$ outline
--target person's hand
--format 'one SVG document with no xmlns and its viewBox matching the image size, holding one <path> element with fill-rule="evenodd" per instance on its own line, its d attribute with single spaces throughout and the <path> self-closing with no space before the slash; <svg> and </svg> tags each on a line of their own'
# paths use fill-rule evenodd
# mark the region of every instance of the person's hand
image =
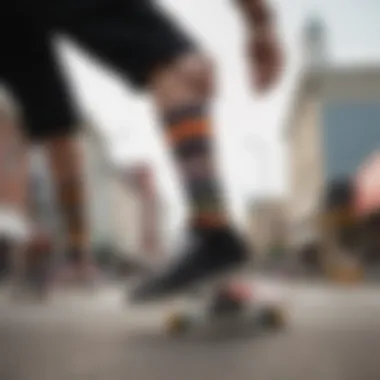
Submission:
<svg viewBox="0 0 380 380">
<path fill-rule="evenodd" d="M 283 67 L 283 56 L 281 47 L 278 39 L 273 29 L 269 27 L 265 28 L 258 28 L 254 29 L 249 33 L 248 46 L 248 55 L 250 67 L 254 88 L 260 93 L 264 93 L 272 89 L 274 85 L 276 85 L 281 75 Z"/>
</svg>

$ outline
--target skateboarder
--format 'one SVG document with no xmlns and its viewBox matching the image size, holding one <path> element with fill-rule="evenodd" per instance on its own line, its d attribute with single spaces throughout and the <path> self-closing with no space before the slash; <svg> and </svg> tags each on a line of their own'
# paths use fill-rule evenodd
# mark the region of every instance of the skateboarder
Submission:
<svg viewBox="0 0 380 380">
<path fill-rule="evenodd" d="M 64 34 L 83 47 L 125 78 L 138 89 L 148 90 L 156 105 L 159 116 L 187 195 L 190 210 L 189 223 L 189 232 L 193 239 L 176 262 L 159 275 L 149 278 L 138 287 L 132 295 L 137 300 L 147 300 L 160 297 L 182 289 L 193 283 L 243 263 L 247 257 L 244 243 L 234 230 L 227 211 L 213 151 L 213 129 L 210 107 L 214 91 L 213 65 L 205 52 L 152 0 L 14 0 L 3 9 L 0 36 L 6 40 L 2 45 L 4 61 L 0 62 L 0 73 L 13 89 L 23 106 L 26 120 L 26 128 L 32 138 L 42 141 L 54 141 L 50 150 L 56 157 L 56 172 L 61 182 L 67 181 L 70 195 L 67 209 L 72 210 L 73 225 L 78 225 L 77 213 L 73 212 L 81 202 L 78 189 L 81 176 L 74 169 L 75 149 L 71 144 L 70 139 L 78 120 L 51 44 L 53 36 L 58 33 Z M 281 67 L 281 56 L 275 31 L 272 13 L 265 0 L 235 0 L 236 5 L 245 17 L 248 40 L 248 54 L 257 90 L 261 92 L 269 90 L 278 78 Z"/>
</svg>

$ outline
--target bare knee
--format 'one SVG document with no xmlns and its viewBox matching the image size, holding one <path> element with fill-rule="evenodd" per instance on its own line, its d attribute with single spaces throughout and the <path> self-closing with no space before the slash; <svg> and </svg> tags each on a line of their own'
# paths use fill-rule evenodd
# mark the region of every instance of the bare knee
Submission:
<svg viewBox="0 0 380 380">
<path fill-rule="evenodd" d="M 196 93 L 202 97 L 209 97 L 213 92 L 214 83 L 213 66 L 211 60 L 204 56 L 198 55 L 193 55 L 191 56 L 185 57 L 174 66 L 173 70 L 178 82 L 188 90 Z"/>
<path fill-rule="evenodd" d="M 193 102 L 206 101 L 213 96 L 214 88 L 214 69 L 212 61 L 203 55 L 199 54 L 189 54 L 178 59 L 170 65 L 156 72 L 152 81 L 152 88 L 158 104 L 164 107 L 169 107 L 184 103 Z"/>
</svg>

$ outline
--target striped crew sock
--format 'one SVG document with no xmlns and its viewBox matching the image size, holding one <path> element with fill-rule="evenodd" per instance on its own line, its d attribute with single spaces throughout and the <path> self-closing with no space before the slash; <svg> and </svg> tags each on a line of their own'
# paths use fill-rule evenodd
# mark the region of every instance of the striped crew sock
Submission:
<svg viewBox="0 0 380 380">
<path fill-rule="evenodd" d="M 189 202 L 190 210 L 190 218 L 191 226 L 198 228 L 220 228 L 226 226 L 229 222 L 225 206 L 225 202 L 219 178 L 218 179 L 212 143 L 212 129 L 207 105 L 199 104 L 193 104 L 180 107 L 167 112 L 165 116 L 166 133 L 169 143 L 173 149 L 177 166 L 180 172 Z"/>
</svg>

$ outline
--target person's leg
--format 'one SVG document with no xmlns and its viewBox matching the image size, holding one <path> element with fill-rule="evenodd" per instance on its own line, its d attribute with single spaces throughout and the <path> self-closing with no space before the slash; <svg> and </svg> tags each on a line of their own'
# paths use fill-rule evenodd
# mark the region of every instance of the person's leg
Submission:
<svg viewBox="0 0 380 380">
<path fill-rule="evenodd" d="M 88 243 L 89 235 L 84 211 L 83 162 L 76 135 L 79 119 L 59 63 L 56 58 L 50 45 L 49 35 L 35 25 L 36 19 L 31 12 L 30 16 L 24 14 L 25 20 L 23 24 L 27 31 L 16 35 L 18 43 L 10 53 L 11 58 L 6 68 L 6 78 L 14 93 L 21 103 L 24 119 L 24 128 L 31 144 L 36 144 L 47 153 L 53 179 L 53 186 L 57 193 L 58 209 L 61 213 L 64 229 L 62 233 L 67 244 L 67 253 L 66 262 L 74 265 L 74 270 L 80 276 L 83 272 L 83 264 L 88 262 Z M 24 55 L 22 60 L 15 58 L 20 52 Z M 19 15 L 23 15 L 24 10 L 20 10 Z"/>
<path fill-rule="evenodd" d="M 210 61 L 201 53 L 190 52 L 180 56 L 169 64 L 164 66 L 155 72 L 149 84 L 162 122 L 164 132 L 178 172 L 182 181 L 189 207 L 189 230 L 195 240 L 195 245 L 190 246 L 184 254 L 163 273 L 149 279 L 136 289 L 133 299 L 145 301 L 178 292 L 193 284 L 232 269 L 236 266 L 243 264 L 248 257 L 246 247 L 236 232 L 227 209 L 225 196 L 215 152 L 214 128 L 211 107 L 214 96 L 213 71 Z"/>
<path fill-rule="evenodd" d="M 53 137 L 44 142 L 50 164 L 50 166 L 59 207 L 66 231 L 66 248 L 67 255 L 66 259 L 69 265 L 79 270 L 85 270 L 89 262 L 89 232 L 85 206 L 86 199 L 84 177 L 84 168 L 83 153 L 78 138 L 69 136 L 67 137 Z"/>
<path fill-rule="evenodd" d="M 207 229 L 224 228 L 230 226 L 230 220 L 227 210 L 215 155 L 214 126 L 212 122 L 211 105 L 214 95 L 214 81 L 212 64 L 205 56 L 199 53 L 190 53 L 180 56 L 170 64 L 155 72 L 151 81 L 150 85 L 163 126 L 163 130 L 185 190 L 189 204 L 190 217 L 189 224 L 196 229 Z"/>
</svg>

